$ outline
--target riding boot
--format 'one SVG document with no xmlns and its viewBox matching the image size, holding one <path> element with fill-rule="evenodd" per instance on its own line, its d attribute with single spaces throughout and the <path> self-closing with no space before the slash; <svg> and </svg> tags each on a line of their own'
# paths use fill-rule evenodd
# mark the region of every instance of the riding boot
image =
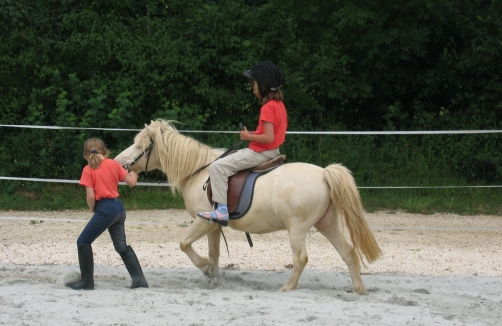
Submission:
<svg viewBox="0 0 502 326">
<path fill-rule="evenodd" d="M 78 254 L 79 262 L 81 273 L 81 280 L 73 283 L 68 283 L 67 286 L 73 289 L 78 290 L 82 289 L 85 290 L 94 290 L 94 285 L 93 272 L 94 270 L 93 253 L 91 244 L 80 244 L 82 245 L 77 245 L 78 249 Z"/>
<path fill-rule="evenodd" d="M 137 257 L 131 246 L 127 246 L 125 250 L 120 253 L 120 255 L 132 279 L 132 284 L 130 288 L 132 289 L 141 287 L 148 288 L 148 285 Z"/>
</svg>

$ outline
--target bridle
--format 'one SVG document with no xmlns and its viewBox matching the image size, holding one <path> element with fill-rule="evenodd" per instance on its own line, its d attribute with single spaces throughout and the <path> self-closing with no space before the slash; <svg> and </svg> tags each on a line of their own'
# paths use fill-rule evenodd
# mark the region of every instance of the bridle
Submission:
<svg viewBox="0 0 502 326">
<path fill-rule="evenodd" d="M 145 174 L 147 174 L 147 170 L 149 159 L 155 143 L 154 142 L 154 141 L 151 137 L 150 140 L 151 142 L 147 149 L 136 157 L 132 162 L 127 165 L 124 166 L 124 168 L 128 171 L 130 171 L 129 167 L 130 167 L 136 164 L 136 162 L 146 154 L 146 157 L 147 161 L 145 167 Z"/>
</svg>

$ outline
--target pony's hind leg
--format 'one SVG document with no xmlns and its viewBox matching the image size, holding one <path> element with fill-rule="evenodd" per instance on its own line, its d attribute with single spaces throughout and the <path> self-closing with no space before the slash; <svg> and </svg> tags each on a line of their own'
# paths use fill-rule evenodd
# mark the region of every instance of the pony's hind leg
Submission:
<svg viewBox="0 0 502 326">
<path fill-rule="evenodd" d="M 344 237 L 338 216 L 332 203 L 331 203 L 328 209 L 322 218 L 314 225 L 317 230 L 328 239 L 335 248 L 347 266 L 352 280 L 354 291 L 360 294 L 365 294 L 367 293 L 362 279 L 360 273 L 360 268 L 355 257 L 355 252 L 352 246 Z"/>
<path fill-rule="evenodd" d="M 282 292 L 294 290 L 296 289 L 301 275 L 308 261 L 308 256 L 307 254 L 305 240 L 308 230 L 302 230 L 298 228 L 293 227 L 288 230 L 290 243 L 293 255 L 293 267 L 292 272 L 285 285 L 278 291 Z"/>
<path fill-rule="evenodd" d="M 180 249 L 189 257 L 196 267 L 200 269 L 207 277 L 219 277 L 219 272 L 218 263 L 220 251 L 219 250 L 219 230 L 216 224 L 210 224 L 197 217 L 182 237 L 180 244 Z M 208 235 L 209 255 L 209 259 L 202 257 L 194 251 L 192 244 L 205 235 Z"/>
</svg>

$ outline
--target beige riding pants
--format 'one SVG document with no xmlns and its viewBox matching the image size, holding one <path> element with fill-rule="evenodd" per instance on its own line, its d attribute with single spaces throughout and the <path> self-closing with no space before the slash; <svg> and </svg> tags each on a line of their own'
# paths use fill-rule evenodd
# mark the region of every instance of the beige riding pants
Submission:
<svg viewBox="0 0 502 326">
<path fill-rule="evenodd" d="M 212 195 L 212 201 L 227 205 L 228 178 L 232 176 L 239 171 L 254 167 L 259 164 L 263 163 L 280 155 L 279 148 L 258 153 L 248 148 L 239 150 L 235 153 L 219 159 L 211 163 L 209 167 L 209 173 L 211 181 Z"/>
</svg>

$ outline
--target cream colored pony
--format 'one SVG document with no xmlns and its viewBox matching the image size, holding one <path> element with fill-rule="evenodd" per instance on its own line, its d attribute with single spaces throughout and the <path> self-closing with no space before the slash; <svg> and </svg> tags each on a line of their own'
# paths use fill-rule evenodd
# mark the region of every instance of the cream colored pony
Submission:
<svg viewBox="0 0 502 326">
<path fill-rule="evenodd" d="M 291 275 L 280 291 L 288 291 L 296 289 L 299 279 L 308 260 L 305 241 L 308 232 L 313 226 L 331 242 L 349 268 L 354 290 L 360 294 L 365 294 L 366 290 L 360 272 L 363 259 L 370 263 L 379 258 L 382 253 L 363 215 L 361 200 L 354 180 L 349 170 L 339 164 L 330 165 L 324 169 L 315 165 L 303 163 L 288 163 L 258 178 L 256 182 L 252 205 L 249 210 L 241 219 L 229 220 L 229 228 L 253 234 L 262 234 L 287 229 L 293 256 L 293 266 Z M 222 152 L 181 134 L 175 128 L 170 121 L 153 121 L 137 134 L 132 145 L 117 156 L 114 160 L 134 171 L 159 169 L 167 175 L 173 192 L 181 191 L 187 212 L 195 219 L 180 241 L 180 248 L 207 277 L 219 277 L 220 235 L 219 225 L 197 217 L 197 212 L 212 210 L 203 187 L 208 177 L 208 167 L 194 174 L 198 169 L 215 160 Z M 191 244 L 206 235 L 208 239 L 209 258 L 204 258 L 194 251 Z M 345 218 L 352 245 L 344 238 L 341 217 Z"/>
</svg>

